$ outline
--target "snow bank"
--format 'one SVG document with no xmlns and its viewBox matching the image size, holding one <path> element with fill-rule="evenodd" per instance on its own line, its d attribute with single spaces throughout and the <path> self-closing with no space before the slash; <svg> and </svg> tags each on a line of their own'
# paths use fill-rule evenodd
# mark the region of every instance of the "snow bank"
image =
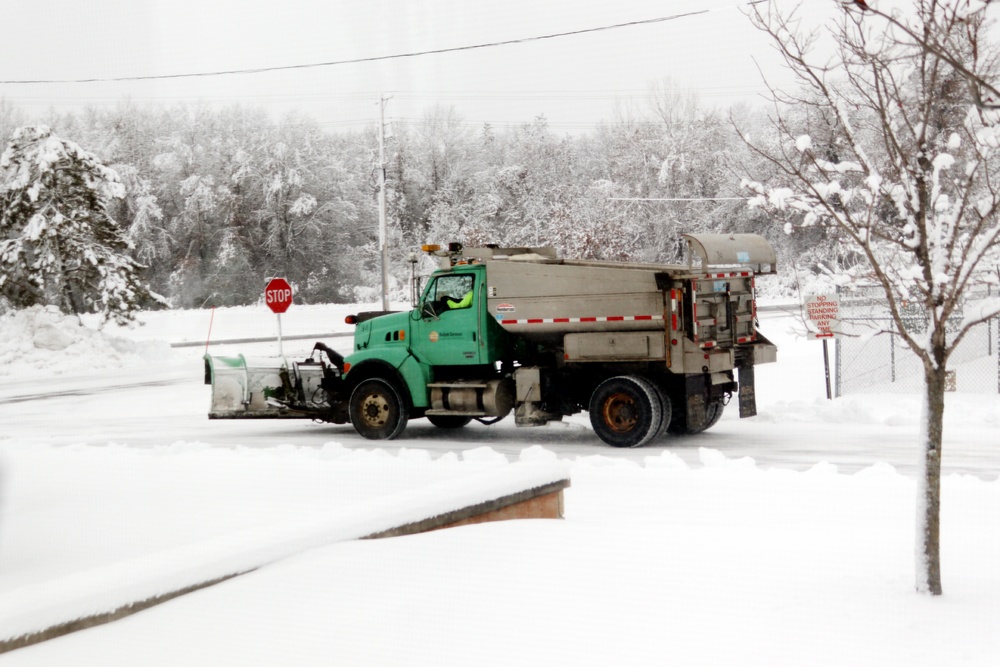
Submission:
<svg viewBox="0 0 1000 667">
<path fill-rule="evenodd" d="M 921 408 L 921 396 L 913 394 L 870 393 L 870 394 L 845 396 L 834 400 L 823 399 L 801 400 L 779 400 L 767 402 L 752 423 L 757 424 L 827 423 L 833 425 L 879 425 L 901 428 L 911 428 L 916 424 Z M 996 395 L 964 394 L 960 396 L 949 394 L 946 398 L 945 428 L 958 430 L 972 426 L 1000 426 L 1000 415 Z"/>
<path fill-rule="evenodd" d="M 107 613 L 124 606 L 253 569 L 323 545 L 374 534 L 568 478 L 567 466 L 554 462 L 508 464 L 505 458 L 477 456 L 474 462 L 460 466 L 456 457 L 433 463 L 427 453 L 389 458 L 373 452 L 353 452 L 333 443 L 319 451 L 282 448 L 277 456 L 239 449 L 220 452 L 196 445 L 179 444 L 166 448 L 139 451 L 125 447 L 3 448 L 11 488 L 5 500 L 7 519 L 0 534 L 0 640 L 10 639 L 77 619 Z M 303 470 L 305 463 L 322 471 L 322 483 L 308 485 L 318 477 Z M 262 508 L 262 491 L 279 491 L 265 498 L 270 507 Z M 277 470 L 286 459 L 289 463 L 284 474 Z M 103 526 L 116 526 L 112 535 Z"/>
<path fill-rule="evenodd" d="M 44 559 L 43 542 L 15 529 L 18 525 L 67 543 L 45 545 L 66 565 L 103 550 L 105 563 L 23 588 L 0 587 L 0 627 L 5 635 L 128 597 L 232 567 L 267 561 L 269 566 L 114 623 L 3 656 L 10 664 L 147 665 L 205 664 L 498 665 L 522 664 L 631 665 L 692 664 L 933 665 L 960 654 L 970 664 L 989 664 L 999 646 L 996 634 L 1000 536 L 982 529 L 1000 512 L 1000 483 L 953 475 L 944 478 L 947 575 L 945 599 L 932 601 L 912 593 L 913 480 L 880 463 L 850 476 L 825 463 L 803 472 L 759 468 L 751 458 L 731 459 L 712 449 L 699 449 L 700 467 L 689 466 L 670 451 L 635 462 L 604 455 L 572 459 L 565 522 L 518 521 L 474 526 L 399 539 L 327 543 L 365 533 L 369 519 L 391 517 L 444 500 L 455 482 L 474 495 L 498 471 L 514 468 L 501 453 L 485 448 L 437 457 L 424 450 L 359 450 L 340 446 L 221 450 L 190 443 L 143 450 L 119 447 L 2 448 L 11 479 L 32 478 L 8 494 L 0 542 L 1 573 L 10 577 Z M 147 554 L 116 559 L 108 541 L 149 545 Z M 527 464 L 552 462 L 553 451 L 531 446 L 520 457 Z M 367 489 L 375 494 L 361 503 L 345 503 L 338 493 Z M 90 538 L 70 525 L 93 516 Z M 417 488 L 395 488 L 406 480 L 430 482 Z"/>
<path fill-rule="evenodd" d="M 190 310 L 145 311 L 138 314 L 136 324 L 126 327 L 110 322 L 99 328 L 99 318 L 87 314 L 79 318 L 60 313 L 56 307 L 35 307 L 12 311 L 0 316 L 0 377 L 32 377 L 81 373 L 93 370 L 107 370 L 175 360 L 185 353 L 171 349 L 171 343 L 198 342 L 218 342 L 226 339 L 278 335 L 275 316 L 265 306 Z M 283 316 L 282 335 L 349 333 L 354 329 L 344 323 L 344 315 L 379 308 L 369 304 L 336 304 L 310 306 L 296 305 Z M 312 345 L 311 341 L 285 345 L 286 349 L 305 354 Z M 401 310 L 406 304 L 393 304 Z"/>
<path fill-rule="evenodd" d="M 169 344 L 163 341 L 138 341 L 97 331 L 86 326 L 76 317 L 63 314 L 55 307 L 34 306 L 30 308 L 13 312 L 0 317 L 0 376 L 22 376 L 29 378 L 44 374 L 63 374 L 126 367 L 160 359 L 170 352 Z"/>
</svg>

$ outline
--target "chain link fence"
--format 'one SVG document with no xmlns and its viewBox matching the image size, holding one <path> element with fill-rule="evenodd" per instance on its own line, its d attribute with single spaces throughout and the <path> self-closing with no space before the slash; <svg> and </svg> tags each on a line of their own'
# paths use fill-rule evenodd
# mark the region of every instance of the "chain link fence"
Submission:
<svg viewBox="0 0 1000 667">
<path fill-rule="evenodd" d="M 893 326 L 883 294 L 879 288 L 868 288 L 863 290 L 841 295 L 840 307 L 842 336 L 836 338 L 835 361 L 836 395 L 868 393 L 920 393 L 923 387 L 923 364 L 898 335 L 891 333 Z M 961 342 L 949 359 L 949 390 L 970 393 L 1000 393 L 1000 316 L 973 328 Z M 927 330 L 928 320 L 922 308 L 904 306 L 903 317 L 907 331 L 917 334 Z M 996 287 L 983 286 L 972 289 L 965 295 L 965 305 L 999 295 Z M 954 336 L 964 317 L 961 309 L 948 323 L 947 330 Z"/>
</svg>

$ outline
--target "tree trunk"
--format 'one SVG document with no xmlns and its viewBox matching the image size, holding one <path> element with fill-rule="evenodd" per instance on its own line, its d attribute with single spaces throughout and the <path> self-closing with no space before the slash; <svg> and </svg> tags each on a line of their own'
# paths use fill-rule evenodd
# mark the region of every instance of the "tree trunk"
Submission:
<svg viewBox="0 0 1000 667">
<path fill-rule="evenodd" d="M 916 587 L 919 592 L 935 595 L 942 595 L 940 556 L 940 494 L 942 439 L 946 369 L 942 364 L 931 368 L 929 364 L 925 368 L 925 390 L 921 444 L 922 448 L 918 479 L 916 550 Z"/>
<path fill-rule="evenodd" d="M 51 241 L 49 246 L 41 248 L 43 253 L 47 251 L 53 258 L 51 263 L 53 267 L 47 274 L 43 275 L 44 285 L 43 289 L 45 304 L 57 307 L 62 312 L 68 314 L 76 314 L 69 293 L 64 259 L 58 237 Z"/>
</svg>

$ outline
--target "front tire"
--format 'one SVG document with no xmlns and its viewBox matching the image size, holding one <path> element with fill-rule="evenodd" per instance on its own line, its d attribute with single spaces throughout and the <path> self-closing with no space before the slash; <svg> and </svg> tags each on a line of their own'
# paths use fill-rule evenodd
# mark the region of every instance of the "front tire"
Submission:
<svg viewBox="0 0 1000 667">
<path fill-rule="evenodd" d="M 648 380 L 637 376 L 618 376 L 604 381 L 595 390 L 590 400 L 589 411 L 592 426 L 601 440 L 614 447 L 638 447 L 647 443 L 659 432 L 663 417 L 660 393 Z"/>
<path fill-rule="evenodd" d="M 351 394 L 349 412 L 351 422 L 355 429 L 362 437 L 373 440 L 394 439 L 402 433 L 408 421 L 408 407 L 399 390 L 390 381 L 380 378 L 374 378 L 361 382 Z"/>
</svg>

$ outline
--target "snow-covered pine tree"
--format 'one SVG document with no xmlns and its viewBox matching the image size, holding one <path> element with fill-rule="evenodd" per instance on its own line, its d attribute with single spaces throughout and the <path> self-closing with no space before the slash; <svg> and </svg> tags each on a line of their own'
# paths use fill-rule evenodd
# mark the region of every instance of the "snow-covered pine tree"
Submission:
<svg viewBox="0 0 1000 667">
<path fill-rule="evenodd" d="M 121 323 L 133 320 L 135 310 L 154 297 L 140 275 L 141 267 L 129 255 L 131 248 L 122 231 L 107 212 L 109 200 L 124 196 L 124 188 L 113 170 L 103 165 L 99 159 L 73 142 L 57 137 L 47 126 L 28 126 L 16 130 L 0 159 L 0 291 L 16 308 L 39 304 L 56 306 L 64 312 L 74 314 L 93 312 Z"/>
</svg>

